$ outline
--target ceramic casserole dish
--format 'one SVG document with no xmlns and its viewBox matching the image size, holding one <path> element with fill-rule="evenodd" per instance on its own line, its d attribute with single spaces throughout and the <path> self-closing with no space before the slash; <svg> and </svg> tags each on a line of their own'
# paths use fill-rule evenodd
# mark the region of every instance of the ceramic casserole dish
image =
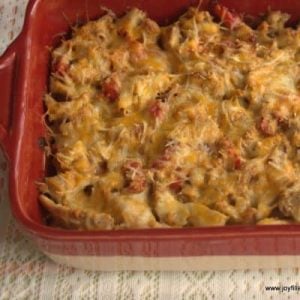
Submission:
<svg viewBox="0 0 300 300">
<path fill-rule="evenodd" d="M 130 0 L 59 0 L 30 0 L 28 6 L 24 28 L 21 34 L 0 59 L 0 78 L 2 86 L 0 96 L 0 143 L 6 155 L 9 168 L 9 190 L 11 210 L 19 226 L 28 237 L 33 240 L 39 249 L 56 262 L 80 268 L 95 270 L 204 270 L 250 268 L 289 267 L 300 266 L 300 225 L 288 225 L 256 226 L 250 225 L 238 226 L 173 229 L 153 229 L 102 231 L 76 231 L 54 228 L 44 225 L 42 209 L 39 204 L 36 182 L 45 178 L 46 167 L 45 156 L 41 144 L 45 131 L 43 120 L 44 111 L 43 98 L 47 90 L 50 55 L 49 48 L 58 44 L 62 36 L 68 32 L 71 24 L 99 18 L 103 13 L 102 7 L 108 8 L 121 15 L 129 7 L 137 7 L 147 12 L 150 17 L 162 24 L 166 24 L 175 19 L 191 5 L 201 5 L 201 9 L 209 9 L 211 4 L 207 1 L 177 0 L 172 1 Z M 294 21 L 300 18 L 300 2 L 296 0 L 259 0 L 251 1 L 225 0 L 219 2 L 239 12 L 255 16 L 269 9 L 290 13 Z"/>
</svg>

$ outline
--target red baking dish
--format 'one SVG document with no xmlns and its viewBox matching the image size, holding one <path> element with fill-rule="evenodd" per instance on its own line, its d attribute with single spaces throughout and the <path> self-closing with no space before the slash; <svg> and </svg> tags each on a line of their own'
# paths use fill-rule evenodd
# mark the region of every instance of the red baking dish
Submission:
<svg viewBox="0 0 300 300">
<path fill-rule="evenodd" d="M 147 12 L 150 16 L 162 24 L 171 21 L 179 15 L 190 5 L 199 5 L 199 1 L 185 0 L 161 1 L 145 0 L 59 0 L 30 0 L 28 8 L 24 28 L 21 34 L 0 59 L 0 80 L 2 84 L 0 99 L 0 140 L 7 157 L 9 168 L 9 184 L 11 209 L 16 220 L 20 227 L 36 244 L 39 249 L 55 261 L 82 268 L 100 270 L 180 270 L 285 267 L 300 266 L 300 225 L 248 226 L 237 226 L 213 228 L 159 229 L 85 232 L 65 230 L 49 227 L 43 224 L 42 211 L 39 205 L 36 182 L 43 179 L 45 172 L 45 157 L 38 140 L 45 135 L 43 123 L 43 97 L 46 91 L 49 72 L 50 47 L 58 43 L 62 35 L 69 30 L 71 24 L 97 18 L 103 14 L 103 5 L 121 15 L 128 7 L 138 7 Z M 253 0 L 249 1 L 225 0 L 220 2 L 236 11 L 254 16 L 264 12 L 268 9 L 281 10 L 290 13 L 294 20 L 300 19 L 300 2 L 296 0 Z M 209 1 L 200 1 L 202 10 L 209 8 Z"/>
</svg>

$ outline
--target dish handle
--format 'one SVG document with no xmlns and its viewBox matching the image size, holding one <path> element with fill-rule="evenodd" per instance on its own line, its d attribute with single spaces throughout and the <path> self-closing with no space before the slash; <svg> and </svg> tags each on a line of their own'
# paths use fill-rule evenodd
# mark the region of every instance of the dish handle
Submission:
<svg viewBox="0 0 300 300">
<path fill-rule="evenodd" d="M 19 38 L 15 42 L 10 45 L 6 51 L 0 58 L 0 81 L 1 85 L 0 100 L 0 144 L 5 148 L 6 152 L 8 149 L 10 138 L 12 134 L 11 132 L 12 122 L 12 114 L 14 106 L 14 99 L 16 95 L 16 86 L 18 54 L 19 44 Z"/>
</svg>

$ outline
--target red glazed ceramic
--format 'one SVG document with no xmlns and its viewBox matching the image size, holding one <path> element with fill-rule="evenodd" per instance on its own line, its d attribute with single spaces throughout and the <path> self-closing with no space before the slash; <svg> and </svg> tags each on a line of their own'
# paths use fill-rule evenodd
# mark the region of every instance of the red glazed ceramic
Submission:
<svg viewBox="0 0 300 300">
<path fill-rule="evenodd" d="M 49 72 L 50 47 L 57 45 L 62 35 L 69 31 L 70 25 L 79 22 L 85 22 L 103 15 L 102 7 L 106 7 L 121 15 L 128 7 L 137 7 L 145 11 L 162 25 L 175 19 L 191 5 L 199 5 L 199 1 L 185 0 L 85 0 L 30 0 L 28 6 L 24 28 L 21 34 L 0 59 L 0 80 L 1 84 L 0 103 L 0 142 L 7 156 L 9 167 L 9 185 L 11 210 L 20 228 L 36 243 L 37 247 L 55 261 L 86 269 L 109 270 L 183 270 L 245 268 L 281 267 L 300 266 L 300 225 L 248 226 L 236 226 L 213 228 L 159 229 L 83 232 L 52 228 L 44 225 L 42 209 L 39 205 L 36 182 L 43 180 L 45 173 L 45 156 L 40 144 L 41 139 L 45 134 L 43 123 L 43 98 L 47 90 L 47 83 Z M 286 11 L 292 15 L 292 22 L 300 18 L 300 0 L 243 0 L 225 0 L 219 2 L 238 12 L 255 16 L 269 9 Z M 201 9 L 209 9 L 210 5 L 209 1 L 200 1 Z"/>
</svg>

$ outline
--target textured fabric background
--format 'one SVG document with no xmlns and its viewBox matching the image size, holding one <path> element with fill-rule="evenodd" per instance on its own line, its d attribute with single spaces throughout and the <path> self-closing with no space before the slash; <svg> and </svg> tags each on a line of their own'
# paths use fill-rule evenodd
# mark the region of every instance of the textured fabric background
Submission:
<svg viewBox="0 0 300 300">
<path fill-rule="evenodd" d="M 258 270 L 254 271 L 244 270 L 239 271 L 213 272 L 114 272 L 110 273 L 82 271 L 54 264 L 42 254 L 18 231 L 10 214 L 8 206 L 7 179 L 7 170 L 4 155 L 0 151 L 0 300 L 35 299 L 101 299 L 105 300 L 140 299 L 150 300 L 159 299 L 239 299 L 300 299 L 300 293 L 293 291 L 288 292 L 266 291 L 264 286 L 281 286 L 300 285 L 299 269 L 277 270 Z M 19 32 L 22 26 L 25 7 L 28 0 L 0 0 L 0 54 Z"/>
</svg>

